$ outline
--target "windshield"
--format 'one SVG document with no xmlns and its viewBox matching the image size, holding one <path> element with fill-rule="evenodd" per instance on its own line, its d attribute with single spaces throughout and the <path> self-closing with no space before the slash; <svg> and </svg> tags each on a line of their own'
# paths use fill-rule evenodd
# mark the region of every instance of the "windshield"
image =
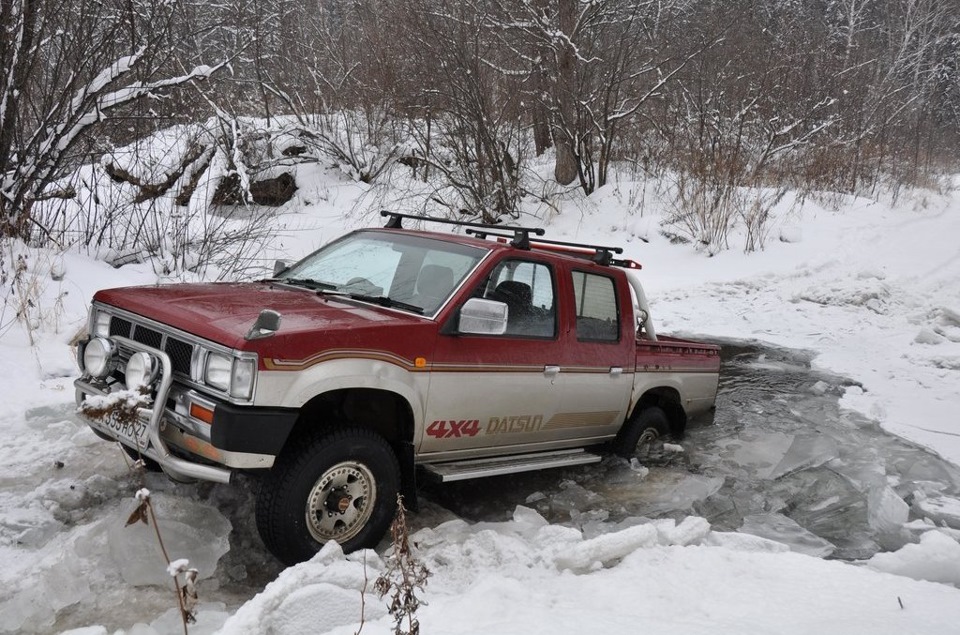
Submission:
<svg viewBox="0 0 960 635">
<path fill-rule="evenodd" d="M 431 315 L 438 310 L 488 251 L 480 248 L 388 231 L 365 231 L 350 234 L 324 247 L 283 273 L 282 281 L 303 285 L 321 292 L 344 294 L 357 299 Z"/>
</svg>

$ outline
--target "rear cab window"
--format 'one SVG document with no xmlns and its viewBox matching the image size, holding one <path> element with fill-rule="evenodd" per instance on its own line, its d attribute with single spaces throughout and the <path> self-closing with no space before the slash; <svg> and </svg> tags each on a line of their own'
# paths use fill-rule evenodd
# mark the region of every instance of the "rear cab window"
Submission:
<svg viewBox="0 0 960 635">
<path fill-rule="evenodd" d="M 618 342 L 620 338 L 620 313 L 615 281 L 610 277 L 577 270 L 573 270 L 572 277 L 575 301 L 575 327 L 577 339 L 581 341 L 598 342 Z"/>
</svg>

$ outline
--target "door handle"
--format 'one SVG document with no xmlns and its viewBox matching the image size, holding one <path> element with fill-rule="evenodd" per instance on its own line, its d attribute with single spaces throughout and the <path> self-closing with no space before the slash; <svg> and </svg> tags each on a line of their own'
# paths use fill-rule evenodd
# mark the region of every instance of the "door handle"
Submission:
<svg viewBox="0 0 960 635">
<path fill-rule="evenodd" d="M 623 372 L 623 368 L 621 367 L 611 367 L 609 373 L 612 377 L 619 377 Z"/>
<path fill-rule="evenodd" d="M 549 377 L 553 377 L 559 374 L 560 370 L 560 366 L 548 365 L 544 369 L 544 374 Z"/>
</svg>

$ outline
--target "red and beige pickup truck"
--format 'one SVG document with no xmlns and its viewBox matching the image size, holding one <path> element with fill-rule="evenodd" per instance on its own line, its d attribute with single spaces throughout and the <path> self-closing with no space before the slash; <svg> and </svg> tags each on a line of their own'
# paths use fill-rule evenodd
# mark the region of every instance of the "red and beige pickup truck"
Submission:
<svg viewBox="0 0 960 635">
<path fill-rule="evenodd" d="M 237 470 L 262 474 L 255 515 L 265 545 L 286 564 L 308 559 L 329 539 L 349 550 L 376 545 L 390 525 L 401 492 L 409 508 L 416 505 L 416 478 L 427 475 L 445 481 L 596 462 L 609 452 L 627 456 L 668 434 L 681 435 L 689 418 L 713 409 L 720 361 L 718 346 L 656 335 L 642 286 L 627 270 L 640 266 L 616 257 L 621 249 L 541 239 L 543 229 L 483 225 L 385 212 L 386 227 L 353 231 L 292 265 L 279 262 L 273 278 L 251 283 L 178 284 L 101 290 L 92 299 L 88 337 L 77 346 L 82 376 L 75 381 L 79 410 L 96 433 L 174 479 L 227 482 Z M 462 234 L 415 231 L 401 226 L 405 219 L 454 223 Z"/>
</svg>

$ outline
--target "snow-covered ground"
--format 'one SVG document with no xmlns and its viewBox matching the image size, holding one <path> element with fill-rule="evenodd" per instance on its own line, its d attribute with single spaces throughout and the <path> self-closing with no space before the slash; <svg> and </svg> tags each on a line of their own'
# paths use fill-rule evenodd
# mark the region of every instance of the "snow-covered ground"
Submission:
<svg viewBox="0 0 960 635">
<path fill-rule="evenodd" d="M 659 331 L 760 340 L 815 352 L 814 365 L 853 379 L 841 403 L 880 422 L 886 429 L 960 463 L 960 194 L 913 192 L 896 201 L 857 199 L 786 201 L 775 211 L 765 251 L 745 256 L 735 233 L 729 249 L 709 258 L 688 244 L 673 244 L 659 231 L 662 209 L 652 185 L 636 206 L 642 183 L 618 182 L 585 199 L 574 194 L 539 219 L 553 238 L 623 245 L 626 257 L 638 260 Z M 860 563 L 831 562 L 789 551 L 786 546 L 751 535 L 713 531 L 704 519 L 610 524 L 605 534 L 587 536 L 573 527 L 547 524 L 536 512 L 519 506 L 510 522 L 468 525 L 434 510 L 416 520 L 415 551 L 432 572 L 418 616 L 423 633 L 635 633 L 853 633 L 958 632 L 960 623 L 960 502 L 941 498 L 930 502 L 931 523 L 912 521 L 920 542 Z M 145 553 L 122 527 L 138 485 L 127 479 L 123 458 L 72 417 L 74 363 L 68 343 L 85 321 L 86 303 L 97 288 L 158 281 L 149 263 L 114 269 L 84 256 L 33 251 L 23 276 L 45 300 L 30 329 L 12 318 L 16 307 L 6 306 L 0 316 L 0 395 L 0 633 L 56 631 L 79 624 L 93 625 L 71 632 L 95 635 L 123 631 L 140 635 L 182 631 L 177 616 L 154 601 L 141 601 L 140 589 L 166 575 L 129 567 L 130 554 Z M 354 633 L 360 628 L 361 592 L 366 584 L 363 633 L 389 633 L 393 622 L 371 588 L 385 557 L 369 551 L 344 557 L 333 544 L 311 561 L 284 571 L 255 598 L 203 604 L 192 633 Z M 276 219 L 282 231 L 266 257 L 299 257 L 350 228 L 378 223 L 367 187 L 313 167 L 301 167 L 297 199 Z M 201 494 L 161 498 L 180 545 L 200 568 L 211 568 L 223 552 L 230 523 L 214 508 L 227 497 L 217 488 L 211 505 Z"/>
</svg>

